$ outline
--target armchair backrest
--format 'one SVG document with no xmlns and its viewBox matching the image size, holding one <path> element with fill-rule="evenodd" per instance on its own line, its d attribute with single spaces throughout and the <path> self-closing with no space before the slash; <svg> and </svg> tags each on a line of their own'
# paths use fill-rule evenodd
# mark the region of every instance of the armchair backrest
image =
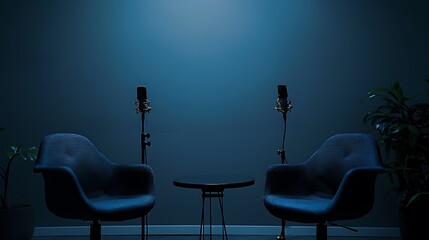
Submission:
<svg viewBox="0 0 429 240">
<path fill-rule="evenodd" d="M 87 194 L 95 194 L 98 192 L 102 192 L 104 188 L 104 179 L 108 179 L 108 177 L 112 164 L 86 137 L 77 134 L 65 133 L 55 133 L 44 137 L 41 142 L 39 150 L 39 154 L 35 166 L 35 170 L 43 173 L 43 169 L 56 168 L 69 168 L 76 177 L 83 191 Z"/>
<path fill-rule="evenodd" d="M 306 172 L 307 177 L 312 179 L 309 182 L 313 183 L 314 191 L 321 194 L 333 196 L 336 192 L 344 177 L 351 170 L 359 168 L 366 168 L 383 169 L 379 148 L 376 139 L 368 134 L 358 133 L 341 133 L 333 136 L 327 139 L 313 155 L 303 163 L 307 165 Z"/>
</svg>

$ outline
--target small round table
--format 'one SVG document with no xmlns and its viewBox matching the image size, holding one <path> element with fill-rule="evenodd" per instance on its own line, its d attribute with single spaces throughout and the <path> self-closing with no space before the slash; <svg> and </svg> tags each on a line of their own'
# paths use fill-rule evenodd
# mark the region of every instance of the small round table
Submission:
<svg viewBox="0 0 429 240">
<path fill-rule="evenodd" d="M 179 187 L 199 189 L 202 191 L 202 211 L 201 218 L 199 240 L 204 236 L 204 225 L 205 199 L 209 197 L 210 210 L 209 221 L 210 231 L 210 240 L 212 240 L 212 225 L 211 202 L 211 198 L 218 198 L 221 212 L 222 222 L 222 239 L 226 238 L 228 240 L 228 238 L 225 221 L 224 215 L 223 204 L 224 189 L 231 188 L 239 188 L 253 185 L 255 182 L 254 178 L 246 176 L 224 175 L 196 175 L 190 176 L 179 177 L 173 180 L 173 184 Z"/>
</svg>

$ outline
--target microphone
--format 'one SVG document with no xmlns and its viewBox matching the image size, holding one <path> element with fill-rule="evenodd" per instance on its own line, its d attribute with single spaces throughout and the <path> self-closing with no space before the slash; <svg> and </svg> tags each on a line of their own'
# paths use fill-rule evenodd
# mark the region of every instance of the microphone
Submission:
<svg viewBox="0 0 429 240">
<path fill-rule="evenodd" d="M 146 87 L 142 86 L 138 87 L 137 88 L 137 98 L 139 101 L 143 101 L 147 100 L 147 92 Z"/>
<path fill-rule="evenodd" d="M 277 86 L 278 92 L 278 98 L 283 99 L 287 98 L 288 96 L 287 89 L 286 85 L 279 85 Z"/>
<path fill-rule="evenodd" d="M 145 113 L 150 111 L 151 109 L 149 100 L 147 98 L 147 91 L 145 86 L 140 86 L 138 87 L 137 88 L 137 98 L 136 107 L 135 109 L 137 113 Z"/>
<path fill-rule="evenodd" d="M 286 85 L 279 85 L 277 86 L 278 94 L 278 98 L 276 101 L 275 106 L 276 104 L 275 109 L 279 112 L 280 112 L 284 114 L 292 109 L 292 107 L 291 102 L 287 99 L 288 95 L 287 89 Z"/>
</svg>

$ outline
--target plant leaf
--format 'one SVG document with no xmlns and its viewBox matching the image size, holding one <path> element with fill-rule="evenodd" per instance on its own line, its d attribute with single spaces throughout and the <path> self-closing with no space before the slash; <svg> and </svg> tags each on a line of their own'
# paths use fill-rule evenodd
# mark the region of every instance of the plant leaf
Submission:
<svg viewBox="0 0 429 240">
<path fill-rule="evenodd" d="M 429 192 L 421 192 L 414 194 L 410 199 L 407 204 L 406 207 L 410 206 L 409 205 L 420 197 L 424 195 L 428 195 L 429 197 Z"/>
<path fill-rule="evenodd" d="M 30 148 L 23 150 L 20 152 L 20 156 L 25 160 L 30 160 L 32 161 L 36 160 L 38 152 L 38 149 L 35 147 L 30 147 Z"/>
</svg>

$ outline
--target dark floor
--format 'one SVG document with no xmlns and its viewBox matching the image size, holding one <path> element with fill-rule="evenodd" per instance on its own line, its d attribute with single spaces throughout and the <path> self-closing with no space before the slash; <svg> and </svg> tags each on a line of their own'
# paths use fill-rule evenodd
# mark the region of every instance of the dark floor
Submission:
<svg viewBox="0 0 429 240">
<path fill-rule="evenodd" d="M 149 236 L 148 240 L 198 240 L 198 236 L 178 236 L 171 235 L 167 236 Z M 400 238 L 394 238 L 388 237 L 390 238 L 376 237 L 329 237 L 329 240 L 361 240 L 359 239 L 366 240 L 400 240 Z M 276 236 L 241 236 L 233 235 L 228 237 L 229 240 L 276 240 Z M 35 237 L 31 240 L 89 240 L 89 236 L 84 236 L 80 237 Z M 101 240 L 141 240 L 140 236 L 103 236 Z M 315 240 L 315 237 L 301 236 L 287 236 L 285 240 Z M 220 236 L 214 236 L 212 240 L 220 240 L 223 238 Z M 208 237 L 205 238 L 208 239 Z"/>
</svg>

